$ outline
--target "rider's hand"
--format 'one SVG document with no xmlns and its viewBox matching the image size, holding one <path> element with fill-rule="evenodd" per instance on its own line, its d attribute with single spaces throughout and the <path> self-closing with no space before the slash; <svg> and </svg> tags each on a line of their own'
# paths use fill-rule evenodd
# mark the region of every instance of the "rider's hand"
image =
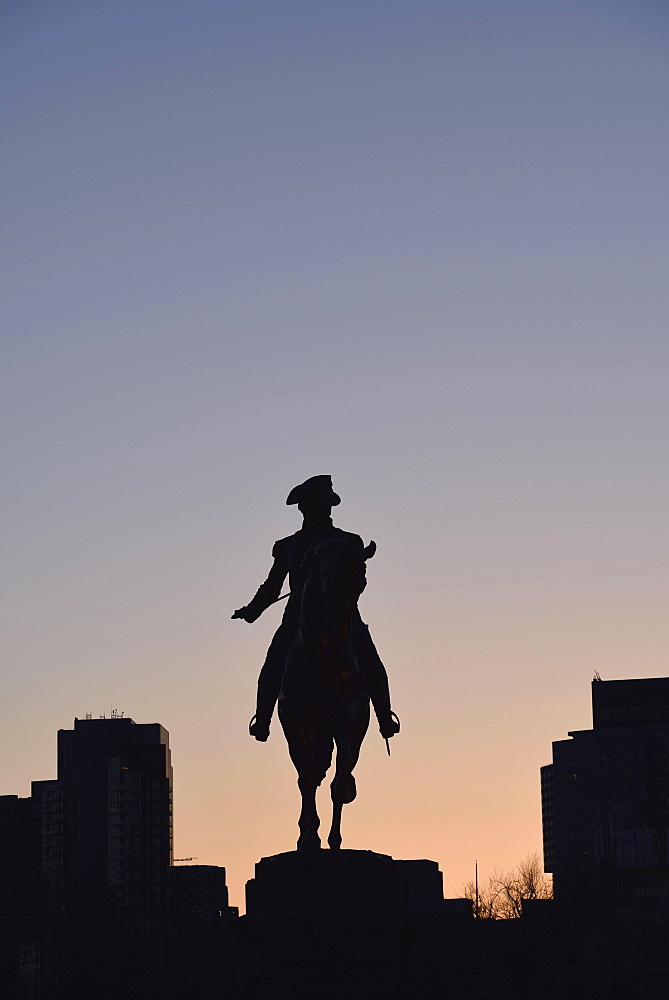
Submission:
<svg viewBox="0 0 669 1000">
<path fill-rule="evenodd" d="M 249 620 L 246 616 L 247 609 L 248 608 L 244 607 L 236 610 L 231 617 L 233 619 L 243 619 L 247 621 Z"/>
</svg>

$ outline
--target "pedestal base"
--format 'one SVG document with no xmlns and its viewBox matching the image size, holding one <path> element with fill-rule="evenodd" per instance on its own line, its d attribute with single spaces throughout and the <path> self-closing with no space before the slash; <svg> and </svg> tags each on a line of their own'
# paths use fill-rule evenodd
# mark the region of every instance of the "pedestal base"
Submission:
<svg viewBox="0 0 669 1000">
<path fill-rule="evenodd" d="M 255 878 L 246 884 L 246 914 L 252 916 L 297 913 L 407 913 L 407 883 L 398 874 L 395 862 L 391 857 L 368 851 L 340 850 L 316 850 L 314 851 L 291 852 L 262 859 L 255 867 Z"/>
<path fill-rule="evenodd" d="M 256 877 L 246 884 L 247 914 L 241 921 L 242 939 L 245 950 L 245 966 L 240 986 L 244 1000 L 348 1000 L 359 997 L 368 1000 L 403 998 L 405 942 L 408 924 L 407 883 L 398 874 L 393 858 L 367 851 L 323 850 L 283 854 L 261 860 L 256 866 Z"/>
</svg>

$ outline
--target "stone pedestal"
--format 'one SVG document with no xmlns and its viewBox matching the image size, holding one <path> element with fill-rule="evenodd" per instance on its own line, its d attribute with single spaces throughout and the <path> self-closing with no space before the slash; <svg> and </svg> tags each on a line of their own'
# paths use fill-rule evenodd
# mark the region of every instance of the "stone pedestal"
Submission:
<svg viewBox="0 0 669 1000">
<path fill-rule="evenodd" d="M 322 850 L 288 853 L 262 859 L 256 866 L 255 878 L 246 884 L 247 914 L 241 920 L 241 943 L 244 950 L 240 988 L 243 1000 L 349 1000 L 359 997 L 368 1000 L 389 1000 L 406 996 L 404 963 L 408 928 L 407 885 L 391 857 L 367 851 Z"/>
</svg>

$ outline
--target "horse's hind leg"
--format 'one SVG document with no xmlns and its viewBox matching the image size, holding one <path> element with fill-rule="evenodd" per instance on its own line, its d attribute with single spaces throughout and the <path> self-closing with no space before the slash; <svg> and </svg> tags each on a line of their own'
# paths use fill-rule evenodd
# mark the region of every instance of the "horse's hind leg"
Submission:
<svg viewBox="0 0 669 1000">
<path fill-rule="evenodd" d="M 353 801 L 356 796 L 356 785 L 352 772 L 357 760 L 357 755 L 352 755 L 350 735 L 347 733 L 336 739 L 337 750 L 335 775 L 331 784 L 331 795 L 333 806 L 332 824 L 328 837 L 328 844 L 331 849 L 339 849 L 342 842 L 341 829 L 342 805 Z"/>
<path fill-rule="evenodd" d="M 333 806 L 332 823 L 328 838 L 328 844 L 331 850 L 336 850 L 340 849 L 342 841 L 341 830 L 341 821 L 343 802 L 339 799 L 335 797 L 334 790 L 332 788 L 332 798 Z"/>
<path fill-rule="evenodd" d="M 300 834 L 297 844 L 297 850 L 319 849 L 321 845 L 320 837 L 318 831 L 320 824 L 316 806 L 316 791 L 317 785 L 311 776 L 299 775 L 298 784 L 302 798 L 302 806 L 298 823 Z"/>
<path fill-rule="evenodd" d="M 301 809 L 298 822 L 299 834 L 297 850 L 319 849 L 321 845 L 318 831 L 320 823 L 316 806 L 316 791 L 324 777 L 331 760 L 332 749 L 328 747 L 327 741 L 314 744 L 312 736 L 313 727 L 312 720 L 286 711 L 284 700 L 283 709 L 280 705 L 279 716 L 288 743 L 289 753 L 298 775 L 298 786 L 301 796 Z"/>
</svg>

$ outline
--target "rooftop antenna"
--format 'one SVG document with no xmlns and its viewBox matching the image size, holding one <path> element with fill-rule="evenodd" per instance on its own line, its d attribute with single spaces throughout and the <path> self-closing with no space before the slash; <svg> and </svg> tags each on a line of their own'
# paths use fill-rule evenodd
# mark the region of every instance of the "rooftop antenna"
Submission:
<svg viewBox="0 0 669 1000">
<path fill-rule="evenodd" d="M 480 915 L 479 912 L 479 897 L 478 874 L 478 864 L 476 859 L 475 862 L 475 917 L 478 919 Z"/>
<path fill-rule="evenodd" d="M 598 671 L 594 669 L 594 675 L 593 680 L 596 681 L 602 681 L 602 679 Z"/>
</svg>

